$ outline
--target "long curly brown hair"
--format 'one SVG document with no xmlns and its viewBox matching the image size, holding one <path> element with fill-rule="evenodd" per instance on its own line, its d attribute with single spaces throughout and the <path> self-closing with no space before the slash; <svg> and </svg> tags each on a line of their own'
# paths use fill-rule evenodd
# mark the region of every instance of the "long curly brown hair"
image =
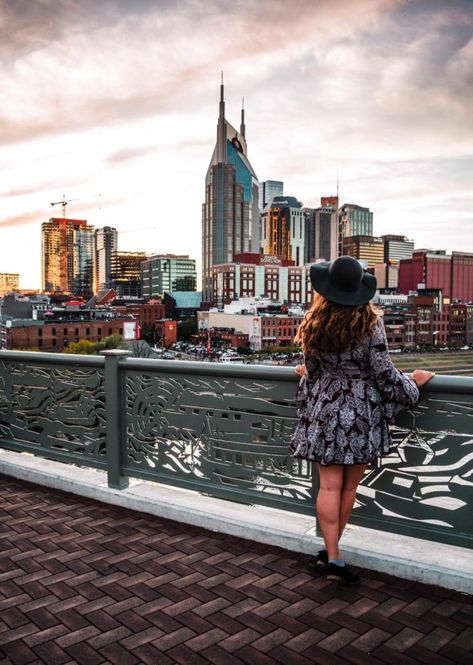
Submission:
<svg viewBox="0 0 473 665">
<path fill-rule="evenodd" d="M 378 316 L 371 303 L 355 307 L 349 307 L 336 304 L 329 301 L 320 294 L 315 293 L 311 308 L 306 314 L 296 334 L 295 342 L 301 344 L 303 352 L 308 355 L 318 356 L 321 352 L 338 352 L 347 347 L 350 342 L 361 343 L 367 336 L 373 336 Z"/>
</svg>

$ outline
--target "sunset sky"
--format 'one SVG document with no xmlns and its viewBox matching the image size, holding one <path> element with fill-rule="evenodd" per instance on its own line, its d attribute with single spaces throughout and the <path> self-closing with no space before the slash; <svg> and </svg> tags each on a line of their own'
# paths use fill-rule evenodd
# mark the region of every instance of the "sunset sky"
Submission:
<svg viewBox="0 0 473 665">
<path fill-rule="evenodd" d="M 201 205 L 204 199 L 204 179 L 215 141 L 220 75 L 224 71 L 227 119 L 238 127 L 241 99 L 244 95 L 249 159 L 259 178 L 284 180 L 286 194 L 295 196 L 307 206 L 317 206 L 321 195 L 335 194 L 338 169 L 341 201 L 369 206 L 374 213 L 374 234 L 399 233 L 414 239 L 416 246 L 473 252 L 473 0 L 68 0 L 0 0 L 0 272 L 20 272 L 20 287 L 40 288 L 40 223 L 60 213 L 60 206 L 51 209 L 50 203 L 67 196 L 69 217 L 85 219 L 95 226 L 114 225 L 119 231 L 119 249 L 189 254 L 201 262 Z"/>
</svg>

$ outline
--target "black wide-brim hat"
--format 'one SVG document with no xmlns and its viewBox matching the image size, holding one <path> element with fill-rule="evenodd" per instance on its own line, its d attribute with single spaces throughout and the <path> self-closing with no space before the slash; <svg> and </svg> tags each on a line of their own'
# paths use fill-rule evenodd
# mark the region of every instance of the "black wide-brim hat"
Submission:
<svg viewBox="0 0 473 665">
<path fill-rule="evenodd" d="M 376 278 L 371 274 L 365 271 L 357 260 L 349 256 L 342 256 L 331 262 L 325 262 L 313 265 L 310 269 L 310 278 L 314 290 L 323 296 L 329 301 L 341 305 L 354 307 L 368 303 L 373 297 L 376 291 Z"/>
</svg>

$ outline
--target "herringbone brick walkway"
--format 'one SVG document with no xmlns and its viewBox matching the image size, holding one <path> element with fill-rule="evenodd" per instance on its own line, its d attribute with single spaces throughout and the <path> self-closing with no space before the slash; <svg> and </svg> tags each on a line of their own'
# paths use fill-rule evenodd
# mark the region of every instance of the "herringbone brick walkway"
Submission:
<svg viewBox="0 0 473 665">
<path fill-rule="evenodd" d="M 101 664 L 132 665 L 136 663 L 198 665 L 276 664 L 291 665 L 365 663 L 399 665 L 426 663 L 430 665 L 472 664 L 473 642 L 473 597 L 365 571 L 362 584 L 356 589 L 343 588 L 307 571 L 307 556 L 103 504 L 0 476 L 0 663 L 10 664 Z"/>
</svg>

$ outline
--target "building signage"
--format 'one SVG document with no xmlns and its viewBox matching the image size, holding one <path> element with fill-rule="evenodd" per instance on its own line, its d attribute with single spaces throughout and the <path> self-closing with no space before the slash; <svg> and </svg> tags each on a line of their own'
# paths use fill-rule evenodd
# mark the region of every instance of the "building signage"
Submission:
<svg viewBox="0 0 473 665">
<path fill-rule="evenodd" d="M 137 339 L 137 321 L 125 321 L 123 324 L 123 334 L 124 340 L 128 341 Z"/>
<path fill-rule="evenodd" d="M 255 315 L 249 322 L 249 332 L 248 330 L 250 346 L 253 351 L 261 350 L 261 317 Z"/>
<path fill-rule="evenodd" d="M 263 255 L 260 260 L 260 264 L 262 265 L 264 264 L 281 265 L 281 261 L 278 256 L 270 255 Z"/>
</svg>

